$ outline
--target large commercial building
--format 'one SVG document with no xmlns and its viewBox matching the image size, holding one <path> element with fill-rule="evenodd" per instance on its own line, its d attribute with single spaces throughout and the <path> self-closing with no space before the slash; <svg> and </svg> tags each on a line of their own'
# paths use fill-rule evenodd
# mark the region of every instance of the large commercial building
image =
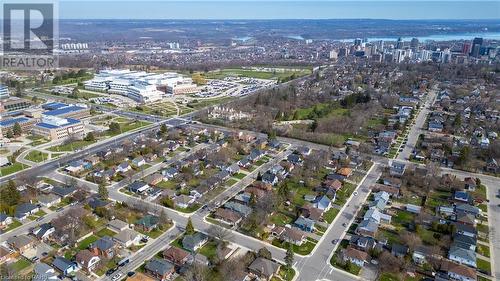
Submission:
<svg viewBox="0 0 500 281">
<path fill-rule="evenodd" d="M 9 91 L 7 86 L 3 85 L 0 84 L 0 100 L 3 100 L 8 98 L 9 96 Z"/>
<path fill-rule="evenodd" d="M 164 95 L 175 93 L 176 86 L 179 86 L 178 91 L 180 93 L 192 92 L 196 91 L 196 86 L 190 78 L 185 78 L 181 75 L 176 73 L 163 73 L 159 74 L 153 73 L 149 73 L 142 71 L 118 70 L 102 70 L 100 73 L 95 75 L 93 79 L 85 82 L 85 88 L 89 90 L 99 91 L 123 95 L 141 103 L 147 103 L 160 100 Z M 172 93 L 168 92 L 169 86 Z"/>
<path fill-rule="evenodd" d="M 18 117 L 14 118 L 6 119 L 0 121 L 0 131 L 5 135 L 6 135 L 8 131 L 12 129 L 17 122 L 21 127 L 22 131 L 26 133 L 31 131 L 31 130 L 36 123 L 40 122 L 40 119 L 37 119 L 25 117 Z"/>
<path fill-rule="evenodd" d="M 10 97 L 6 99 L 3 99 L 0 103 L 0 112 L 5 111 L 12 111 L 21 110 L 27 108 L 31 106 L 31 102 L 25 99 L 16 97 Z"/>
<path fill-rule="evenodd" d="M 71 136 L 78 138 L 83 137 L 84 133 L 84 128 L 83 124 L 80 120 L 69 118 L 61 118 L 53 116 L 44 116 L 41 123 L 39 123 L 33 126 L 32 133 L 36 135 L 39 135 L 51 140 L 58 140 L 67 138 Z"/>
<path fill-rule="evenodd" d="M 51 105 L 47 106 L 45 105 L 41 107 L 44 108 L 54 108 L 56 109 L 49 110 L 43 113 L 44 116 L 51 116 L 63 118 L 74 118 L 79 119 L 84 118 L 88 116 L 90 116 L 90 108 L 85 106 L 75 105 L 68 105 L 56 103 L 52 103 Z"/>
</svg>

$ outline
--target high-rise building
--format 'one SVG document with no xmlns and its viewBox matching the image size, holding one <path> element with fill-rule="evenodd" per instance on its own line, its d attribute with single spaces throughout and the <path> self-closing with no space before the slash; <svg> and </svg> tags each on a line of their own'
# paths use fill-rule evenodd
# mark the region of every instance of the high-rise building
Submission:
<svg viewBox="0 0 500 281">
<path fill-rule="evenodd" d="M 0 100 L 5 99 L 7 99 L 9 96 L 9 92 L 8 87 L 0 84 Z"/>
<path fill-rule="evenodd" d="M 340 48 L 339 51 L 338 56 L 341 57 L 346 57 L 349 53 L 348 54 L 348 49 L 346 48 Z"/>
<path fill-rule="evenodd" d="M 472 47 L 470 55 L 474 57 L 479 57 L 480 55 L 481 48 L 483 43 L 483 38 L 475 37 L 472 43 Z"/>
<path fill-rule="evenodd" d="M 466 55 L 470 54 L 471 50 L 471 42 L 466 41 L 466 42 L 463 43 L 462 52 L 462 54 L 466 54 Z"/>
<path fill-rule="evenodd" d="M 410 48 L 415 49 L 417 49 L 419 44 L 419 42 L 418 38 L 412 38 L 410 44 Z"/>
<path fill-rule="evenodd" d="M 404 47 L 404 43 L 401 37 L 399 37 L 396 44 L 396 49 L 402 49 Z"/>
<path fill-rule="evenodd" d="M 334 60 L 334 61 L 337 60 L 338 56 L 338 54 L 335 50 L 331 50 L 329 53 L 329 59 Z"/>
<path fill-rule="evenodd" d="M 358 38 L 357 37 L 354 41 L 354 45 L 357 46 L 361 46 L 362 42 L 362 39 Z"/>
</svg>

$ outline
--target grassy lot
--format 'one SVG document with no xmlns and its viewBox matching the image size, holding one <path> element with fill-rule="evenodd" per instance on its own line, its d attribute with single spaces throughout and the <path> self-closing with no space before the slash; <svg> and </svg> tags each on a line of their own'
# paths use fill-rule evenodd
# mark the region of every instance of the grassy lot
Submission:
<svg viewBox="0 0 500 281">
<path fill-rule="evenodd" d="M 279 275 L 281 279 L 281 280 L 290 281 L 292 280 L 295 275 L 295 270 L 292 268 L 288 269 L 288 270 L 283 266 L 281 266 L 279 271 Z"/>
<path fill-rule="evenodd" d="M 178 185 L 179 184 L 173 181 L 162 181 L 155 186 L 161 188 L 166 189 L 170 189 L 175 190 L 177 187 Z"/>
<path fill-rule="evenodd" d="M 0 176 L 5 176 L 22 170 L 30 167 L 30 166 L 16 162 L 11 165 L 0 168 Z"/>
<path fill-rule="evenodd" d="M 43 152 L 34 150 L 35 151 L 31 151 L 26 155 L 25 159 L 34 162 L 42 162 L 47 160 L 48 158 L 48 154 Z"/>
<path fill-rule="evenodd" d="M 98 240 L 100 238 L 94 235 L 91 235 L 83 240 L 78 244 L 78 248 L 79 250 L 83 250 L 89 247 L 89 245 Z"/>
<path fill-rule="evenodd" d="M 349 183 L 344 183 L 342 188 L 337 194 L 335 202 L 337 205 L 342 206 L 346 203 L 347 199 L 349 198 L 356 187 L 356 185 Z"/>
<path fill-rule="evenodd" d="M 231 186 L 238 182 L 239 180 L 234 179 L 231 179 L 227 180 L 226 184 L 227 186 Z"/>
<path fill-rule="evenodd" d="M 486 225 L 482 224 L 478 224 L 477 226 L 477 230 L 480 232 L 482 232 L 486 234 L 489 234 L 489 227 Z"/>
<path fill-rule="evenodd" d="M 393 225 L 395 225 L 397 228 L 401 228 L 405 227 L 409 224 L 414 221 L 415 217 L 412 213 L 405 211 L 403 211 L 399 210 L 396 216 L 393 216 L 391 221 Z"/>
<path fill-rule="evenodd" d="M 183 236 L 180 236 L 180 237 L 171 242 L 170 245 L 173 246 L 183 249 L 182 244 L 182 242 Z"/>
<path fill-rule="evenodd" d="M 67 144 L 63 144 L 55 146 L 49 147 L 48 150 L 51 151 L 57 152 L 62 151 L 73 151 L 77 149 L 80 149 L 89 145 L 95 142 L 96 141 L 90 141 L 80 140 L 76 140 L 78 141 L 74 141 Z"/>
<path fill-rule="evenodd" d="M 33 142 L 30 143 L 31 146 L 37 146 L 48 142 L 50 141 L 41 136 L 32 135 L 28 135 L 30 136 L 25 137 Z"/>
<path fill-rule="evenodd" d="M 239 173 L 233 176 L 234 177 L 241 180 L 242 179 L 247 175 L 243 173 Z"/>
<path fill-rule="evenodd" d="M 486 257 L 490 257 L 490 251 L 489 247 L 481 244 L 477 244 L 477 252 L 482 255 Z"/>
<path fill-rule="evenodd" d="M 270 221 L 275 224 L 281 226 L 285 226 L 283 225 L 289 224 L 293 222 L 293 218 L 290 217 L 284 214 L 284 213 L 279 212 L 274 214 L 270 217 Z"/>
<path fill-rule="evenodd" d="M 402 280 L 397 275 L 385 272 L 381 274 L 378 280 L 381 281 L 397 281 Z"/>
<path fill-rule="evenodd" d="M 274 71 L 265 71 L 250 69 L 232 68 L 234 69 L 225 69 L 204 73 L 205 77 L 209 79 L 221 79 L 230 76 L 247 77 L 251 78 L 266 79 L 289 79 L 294 74 L 294 78 L 310 74 L 312 72 L 308 69 L 298 70 L 286 70 L 282 72 Z"/>
<path fill-rule="evenodd" d="M 18 261 L 14 262 L 11 266 L 11 268 L 15 271 L 13 272 L 17 272 L 17 273 L 28 267 L 32 264 L 28 259 L 21 257 Z"/>
<path fill-rule="evenodd" d="M 439 242 L 438 241 L 434 236 L 435 232 L 426 229 L 422 227 L 418 227 L 417 230 L 417 234 L 425 244 L 431 245 L 435 245 Z"/>
<path fill-rule="evenodd" d="M 306 255 L 312 252 L 312 251 L 316 245 L 316 243 L 314 243 L 308 240 L 306 242 L 299 246 L 297 245 L 293 245 L 293 251 L 298 254 L 301 255 Z M 278 239 L 274 239 L 272 243 L 272 245 L 285 249 L 289 248 L 288 247 L 288 242 L 283 242 Z"/>
<path fill-rule="evenodd" d="M 491 266 L 490 262 L 481 259 L 477 259 L 477 268 L 485 271 L 491 273 Z"/>
<path fill-rule="evenodd" d="M 102 229 L 96 233 L 94 234 L 99 237 L 108 236 L 112 237 L 113 236 L 117 233 L 107 228 L 104 228 Z"/>
<path fill-rule="evenodd" d="M 22 223 L 17 220 L 13 220 L 11 224 L 6 228 L 4 229 L 4 233 L 14 229 L 22 225 Z"/>
<path fill-rule="evenodd" d="M 434 193 L 433 191 L 429 197 L 428 196 L 425 203 L 426 207 L 433 209 L 441 205 L 447 205 L 448 203 L 449 197 L 450 199 L 452 195 L 451 192 L 443 191 L 434 191 Z"/>
<path fill-rule="evenodd" d="M 480 276 L 477 276 L 477 281 L 491 281 L 491 279 Z"/>
<path fill-rule="evenodd" d="M 328 211 L 323 214 L 323 218 L 326 222 L 330 224 L 335 218 L 339 212 L 339 210 L 335 208 L 330 208 Z"/>
<path fill-rule="evenodd" d="M 207 257 L 210 261 L 211 260 L 218 254 L 216 254 L 217 248 L 217 243 L 212 241 L 206 244 L 201 248 L 200 248 L 198 252 L 203 255 Z"/>
<path fill-rule="evenodd" d="M 485 204 L 479 204 L 478 207 L 482 212 L 487 213 L 487 205 Z"/>
</svg>

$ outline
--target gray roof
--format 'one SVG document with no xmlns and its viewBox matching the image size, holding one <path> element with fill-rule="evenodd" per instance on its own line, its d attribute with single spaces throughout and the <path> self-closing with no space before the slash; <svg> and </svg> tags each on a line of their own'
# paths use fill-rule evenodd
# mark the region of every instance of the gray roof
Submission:
<svg viewBox="0 0 500 281">
<path fill-rule="evenodd" d="M 472 250 L 465 249 L 457 246 L 451 246 L 449 252 L 449 256 L 451 256 L 451 255 L 459 257 L 465 260 L 473 261 L 476 262 L 476 255 L 474 251 Z"/>
<path fill-rule="evenodd" d="M 103 236 L 103 237 L 91 244 L 91 248 L 97 248 L 101 250 L 102 251 L 106 251 L 114 246 L 115 244 L 111 237 L 107 236 Z"/>
<path fill-rule="evenodd" d="M 59 275 L 55 272 L 53 272 L 54 269 L 50 266 L 44 263 L 40 262 L 39 262 L 35 264 L 34 271 L 34 275 L 32 279 L 30 280 L 35 281 L 43 281 L 54 280 L 58 280 L 57 275 Z"/>
<path fill-rule="evenodd" d="M 25 214 L 29 213 L 35 209 L 39 207 L 35 205 L 30 203 L 23 203 L 19 205 L 18 205 L 15 212 L 15 216 L 18 217 L 23 217 Z"/>
<path fill-rule="evenodd" d="M 249 207 L 240 203 L 234 202 L 235 201 L 230 201 L 224 204 L 225 209 L 226 208 L 234 211 L 241 214 L 241 215 L 246 217 L 247 216 L 252 212 L 252 208 Z"/>
<path fill-rule="evenodd" d="M 60 257 L 56 257 L 52 263 L 52 265 L 58 269 L 63 272 L 69 268 L 70 267 L 75 265 L 75 263 L 63 257 L 59 256 Z"/>
<path fill-rule="evenodd" d="M 200 244 L 208 239 L 208 236 L 202 233 L 198 232 L 195 233 L 191 235 L 185 235 L 182 241 L 183 248 L 193 251 L 195 247 L 200 245 Z"/>
<path fill-rule="evenodd" d="M 279 269 L 280 265 L 277 263 L 273 261 L 263 258 L 260 257 L 256 259 L 250 264 L 249 269 L 260 274 L 268 277 L 273 275 Z"/>
<path fill-rule="evenodd" d="M 168 273 L 173 270 L 174 266 L 173 264 L 163 259 L 158 259 L 154 258 L 146 263 L 145 269 L 151 272 L 153 272 L 157 274 L 162 276 Z"/>
</svg>

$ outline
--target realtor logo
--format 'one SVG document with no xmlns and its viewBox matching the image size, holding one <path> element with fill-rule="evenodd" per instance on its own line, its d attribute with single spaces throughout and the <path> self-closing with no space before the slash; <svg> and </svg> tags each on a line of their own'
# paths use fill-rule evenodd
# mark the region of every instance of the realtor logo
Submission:
<svg viewBox="0 0 500 281">
<path fill-rule="evenodd" d="M 55 3 L 53 2 L 19 3 L 21 1 L 16 1 L 16 3 L 2 3 L 3 24 L 2 33 L 2 47 L 1 68 L 20 69 L 27 70 L 48 69 L 57 67 L 57 57 L 54 56 L 54 48 L 57 42 L 57 25 Z"/>
</svg>

